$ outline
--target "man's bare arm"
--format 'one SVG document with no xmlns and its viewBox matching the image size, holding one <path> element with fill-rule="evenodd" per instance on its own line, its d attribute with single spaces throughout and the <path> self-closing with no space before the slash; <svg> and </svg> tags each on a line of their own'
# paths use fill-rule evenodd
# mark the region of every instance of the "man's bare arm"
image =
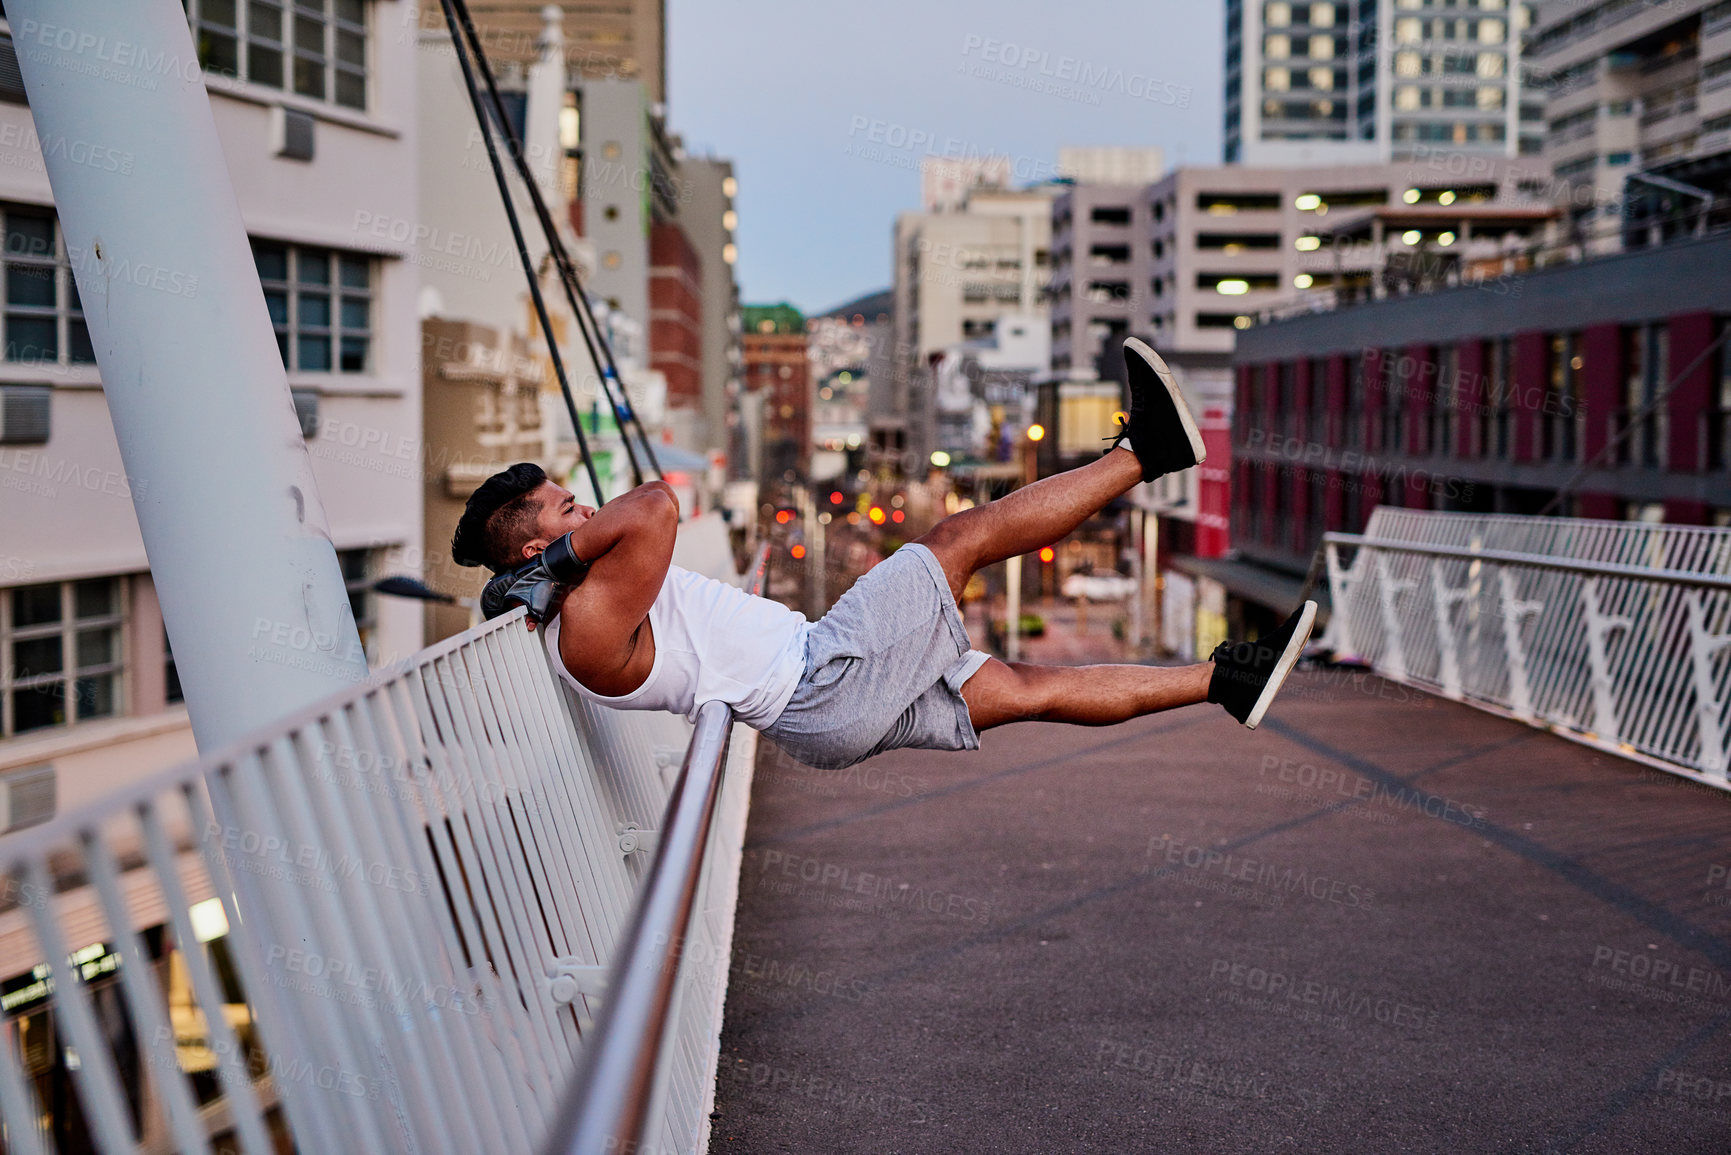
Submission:
<svg viewBox="0 0 1731 1155">
<path fill-rule="evenodd" d="M 573 551 L 590 566 L 586 579 L 567 593 L 561 608 L 560 650 L 567 669 L 590 689 L 605 694 L 629 692 L 646 677 L 653 659 L 652 649 L 640 645 L 639 633 L 663 584 L 671 559 L 679 515 L 678 499 L 667 483 L 656 481 L 640 486 L 604 505 L 570 536 Z"/>
</svg>

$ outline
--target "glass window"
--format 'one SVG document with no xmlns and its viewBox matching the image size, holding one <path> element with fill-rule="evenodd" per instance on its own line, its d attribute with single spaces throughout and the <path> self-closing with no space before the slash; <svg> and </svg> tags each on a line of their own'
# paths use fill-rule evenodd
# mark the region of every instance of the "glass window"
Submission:
<svg viewBox="0 0 1731 1155">
<path fill-rule="evenodd" d="M 103 578 L 11 588 L 0 593 L 0 708 L 0 735 L 7 736 L 121 713 L 125 579 Z"/>
<path fill-rule="evenodd" d="M 71 269 L 64 253 L 55 216 L 38 208 L 0 207 L 4 233 L 3 249 L 0 253 L 0 282 L 3 286 L 3 359 L 10 362 L 63 364 L 95 361 Z"/>
<path fill-rule="evenodd" d="M 253 240 L 254 258 L 284 364 L 292 372 L 364 373 L 369 370 L 373 259 L 360 254 Z"/>
<path fill-rule="evenodd" d="M 367 0 L 184 0 L 194 32 L 200 63 L 207 71 L 275 89 L 291 88 L 298 95 L 361 110 L 367 106 Z"/>
</svg>

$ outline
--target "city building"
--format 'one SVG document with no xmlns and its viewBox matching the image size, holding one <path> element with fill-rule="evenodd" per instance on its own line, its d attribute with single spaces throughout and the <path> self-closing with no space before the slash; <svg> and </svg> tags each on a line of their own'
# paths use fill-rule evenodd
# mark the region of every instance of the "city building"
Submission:
<svg viewBox="0 0 1731 1155">
<path fill-rule="evenodd" d="M 1153 180 L 1138 185 L 1077 183 L 1061 192 L 1052 204 L 1050 315 L 1052 370 L 1061 375 L 1080 369 L 1102 377 L 1100 361 L 1108 346 L 1119 347 L 1134 327 L 1140 335 L 1153 321 L 1136 315 L 1147 311 L 1153 280 L 1153 200 L 1145 193 Z"/>
<path fill-rule="evenodd" d="M 666 423 L 659 436 L 671 444 L 699 455 L 726 448 L 727 411 L 738 391 L 737 288 L 734 279 L 737 180 L 727 160 L 687 157 L 638 81 L 604 77 L 582 81 L 568 96 L 564 138 L 566 185 L 576 198 L 568 210 L 575 225 L 594 248 L 597 263 L 587 289 L 612 312 L 645 323 L 645 359 L 620 368 L 634 394 L 662 396 Z"/>
<path fill-rule="evenodd" d="M 894 236 L 893 370 L 908 391 L 900 430 L 874 422 L 874 434 L 902 437 L 901 454 L 917 468 L 932 452 L 932 422 L 921 419 L 931 382 L 926 373 L 932 355 L 962 343 L 992 337 L 1002 319 L 1009 315 L 1034 318 L 1045 324 L 1050 266 L 1051 203 L 1063 185 L 1039 185 L 1025 190 L 976 183 L 956 203 L 939 211 L 900 214 Z M 894 448 L 874 441 L 874 454 L 894 456 Z"/>
<path fill-rule="evenodd" d="M 1539 270 L 1521 276 L 1271 322 L 1241 332 L 1234 361 L 1232 560 L 1183 561 L 1187 569 L 1221 584 L 1232 597 L 1234 625 L 1273 622 L 1286 613 L 1325 530 L 1360 531 L 1374 506 L 1644 520 L 1693 525 L 1731 525 L 1731 358 L 1720 341 L 1731 323 L 1731 282 L 1722 273 L 1731 257 L 1731 232 Z"/>
<path fill-rule="evenodd" d="M 498 63 L 526 65 L 538 59 L 547 7 L 558 8 L 563 44 L 561 56 L 572 79 L 624 79 L 640 83 L 651 102 L 658 105 L 666 102 L 666 0 L 612 0 L 604 5 L 583 0 L 470 0 L 469 6 L 488 57 Z M 441 6 L 434 3 L 419 6 L 419 17 L 424 27 L 443 26 Z"/>
<path fill-rule="evenodd" d="M 1095 383 L 1121 380 L 1123 337 L 1139 336 L 1161 352 L 1210 439 L 1210 461 L 1201 469 L 1158 482 L 1144 497 L 1161 517 L 1161 550 L 1212 557 L 1225 550 L 1229 446 L 1225 436 L 1233 397 L 1230 363 L 1236 337 L 1259 313 L 1309 310 L 1459 280 L 1503 276 L 1524 266 L 1522 253 L 1556 215 L 1536 179 L 1525 189 L 1526 167 L 1516 160 L 1439 153 L 1399 163 L 1349 166 L 1274 168 L 1239 165 L 1182 167 L 1147 187 L 1075 185 L 1053 201 L 1051 312 L 1054 373 L 1073 402 L 1065 438 L 1094 438 Z"/>
<path fill-rule="evenodd" d="M 757 476 L 768 486 L 797 483 L 809 476 L 812 439 L 812 393 L 805 318 L 786 302 L 770 305 L 746 305 L 742 310 L 742 353 L 745 390 L 757 397 L 762 413 L 761 468 Z"/>
<path fill-rule="evenodd" d="M 1158 180 L 1165 172 L 1164 151 L 1159 148 L 1139 148 L 1115 146 L 1060 146 L 1057 168 L 1058 178 L 1080 185 L 1114 185 L 1143 186 Z"/>
<path fill-rule="evenodd" d="M 929 361 L 935 422 L 932 452 L 955 458 L 982 457 L 988 460 L 1005 460 L 1034 417 L 1034 383 L 1050 376 L 1050 325 L 1044 316 L 1008 313 L 1001 316 L 991 335 L 957 343 L 932 356 Z"/>
<path fill-rule="evenodd" d="M 1645 229 L 1655 225 L 1668 237 L 1692 233 L 1710 210 L 1712 196 L 1731 192 L 1731 2 L 1700 0 L 1635 5 L 1605 0 L 1595 3 L 1541 3 L 1525 51 L 1547 100 L 1545 155 L 1570 211 L 1570 239 L 1590 253 L 1614 251 L 1625 241 L 1646 243 Z"/>
<path fill-rule="evenodd" d="M 423 425 L 425 450 L 422 476 L 426 555 L 421 577 L 435 592 L 462 599 L 477 599 L 487 572 L 455 565 L 448 547 L 470 494 L 484 479 L 518 461 L 537 461 L 561 477 L 542 418 L 546 360 L 520 335 L 469 322 L 430 317 L 422 320 Z M 471 606 L 458 602 L 427 605 L 427 636 L 430 642 L 468 629 L 474 620 Z"/>
<path fill-rule="evenodd" d="M 687 448 L 728 449 L 730 417 L 742 388 L 740 293 L 734 273 L 738 253 L 736 241 L 738 183 L 730 160 L 686 155 L 679 165 L 679 183 L 684 194 L 679 219 L 700 263 L 700 381 L 702 429 L 686 435 Z"/>
<path fill-rule="evenodd" d="M 388 236 L 399 222 L 406 240 L 418 215 L 414 141 L 415 43 L 388 35 L 384 4 L 355 5 L 364 21 L 307 13 L 307 29 L 343 49 L 303 67 L 288 47 L 247 40 L 246 11 L 195 0 L 188 11 L 209 83 L 210 105 L 273 320 L 338 558 L 350 582 L 352 609 L 370 660 L 387 660 L 416 651 L 423 641 L 420 607 L 371 592 L 373 580 L 420 564 L 420 484 L 396 454 L 419 442 L 418 268 L 411 246 Z M 0 216 L 9 239 L 0 263 L 15 290 L 0 327 L 0 712 L 0 830 L 31 824 L 194 754 L 193 740 L 133 507 L 136 494 L 122 464 L 74 282 L 30 112 L 15 85 L 0 108 L 0 133 L 15 143 L 0 173 Z M 383 245 L 367 235 L 374 220 L 387 225 Z"/>
<path fill-rule="evenodd" d="M 675 221 L 678 211 L 677 160 L 662 121 L 650 115 L 645 89 L 639 81 L 603 78 L 583 81 L 572 94 L 576 125 L 575 141 L 566 138 L 568 158 L 576 163 L 577 202 L 571 210 L 580 232 L 596 247 L 597 265 L 588 290 L 612 308 L 646 323 L 650 315 L 650 267 L 655 225 Z"/>
<path fill-rule="evenodd" d="M 1468 154 L 1512 156 L 1536 154 L 1542 146 L 1542 94 L 1531 91 L 1523 76 L 1522 34 L 1530 20 L 1530 5 L 1504 0 L 1343 0 L 1331 3 L 1290 3 L 1285 0 L 1226 0 L 1225 160 L 1254 165 L 1335 165 L 1397 160 L 1441 148 Z"/>
</svg>

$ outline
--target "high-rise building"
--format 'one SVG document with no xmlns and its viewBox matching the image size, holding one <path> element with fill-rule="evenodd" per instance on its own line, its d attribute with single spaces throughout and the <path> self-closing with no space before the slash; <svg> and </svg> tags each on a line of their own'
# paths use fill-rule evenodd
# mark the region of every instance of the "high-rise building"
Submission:
<svg viewBox="0 0 1731 1155">
<path fill-rule="evenodd" d="M 1731 4 L 1720 0 L 1690 0 L 1634 5 L 1602 0 L 1596 3 L 1546 3 L 1539 6 L 1525 52 L 1547 97 L 1545 155 L 1568 201 L 1575 238 L 1590 252 L 1619 248 L 1626 221 L 1633 231 L 1654 224 L 1670 235 L 1691 233 L 1712 194 L 1731 190 Z"/>
<path fill-rule="evenodd" d="M 701 415 L 704 428 L 688 437 L 688 448 L 727 449 L 729 417 L 742 386 L 740 342 L 741 330 L 739 292 L 735 275 L 738 183 L 730 160 L 686 155 L 679 164 L 678 179 L 681 195 L 680 222 L 700 262 L 701 329 L 700 336 Z"/>
<path fill-rule="evenodd" d="M 1079 183 L 1059 194 L 1052 207 L 1052 277 L 1050 289 L 1053 372 L 1065 376 L 1078 369 L 1100 375 L 1099 359 L 1109 346 L 1117 347 L 1134 326 L 1140 334 L 1151 321 L 1137 315 L 1148 311 L 1155 248 L 1151 242 L 1153 201 L 1144 193 L 1157 177 L 1139 185 Z"/>
<path fill-rule="evenodd" d="M 1524 80 L 1521 42 L 1531 6 L 1499 0 L 1344 0 L 1293 4 L 1286 0 L 1227 0 L 1225 154 L 1226 162 L 1266 165 L 1323 165 L 1400 159 L 1437 150 L 1508 156 L 1536 153 L 1541 148 L 1542 94 L 1530 92 Z"/>
</svg>

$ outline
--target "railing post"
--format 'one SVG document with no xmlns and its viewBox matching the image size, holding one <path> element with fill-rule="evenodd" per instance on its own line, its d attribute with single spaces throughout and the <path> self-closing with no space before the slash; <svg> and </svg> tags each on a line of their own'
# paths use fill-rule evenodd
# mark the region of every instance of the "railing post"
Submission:
<svg viewBox="0 0 1731 1155">
<path fill-rule="evenodd" d="M 1608 641 L 1612 632 L 1629 628 L 1629 618 L 1605 615 L 1600 609 L 1597 578 L 1587 578 L 1582 588 L 1594 710 L 1593 729 L 1601 741 L 1614 744 L 1620 740 L 1620 727 L 1616 714 L 1614 688 L 1608 653 Z"/>
<path fill-rule="evenodd" d="M 1443 576 L 1443 561 L 1434 558 L 1431 565 L 1432 589 L 1436 612 L 1440 662 L 1440 679 L 1445 696 L 1458 700 L 1462 695 L 1462 682 L 1457 643 L 1452 618 L 1454 606 L 1467 599 L 1471 594 L 1470 589 L 1451 589 Z"/>
<path fill-rule="evenodd" d="M 1356 581 L 1356 564 L 1353 571 L 1346 570 L 1340 563 L 1338 544 L 1325 540 L 1325 558 L 1331 598 L 1331 608 L 1328 635 L 1331 646 L 1336 653 L 1356 654 L 1351 623 L 1351 609 L 1349 601 L 1349 590 Z"/>
<path fill-rule="evenodd" d="M 1517 597 L 1514 575 L 1506 568 L 1498 567 L 1497 574 L 1501 599 L 1501 626 L 1507 655 L 1510 684 L 1510 704 L 1512 712 L 1525 721 L 1533 721 L 1534 715 L 1531 698 L 1528 658 L 1522 636 L 1523 619 L 1542 610 L 1544 603 L 1534 600 L 1522 600 Z"/>
<path fill-rule="evenodd" d="M 1726 738 L 1719 722 L 1721 708 L 1713 678 L 1712 659 L 1719 650 L 1731 647 L 1731 633 L 1712 634 L 1708 632 L 1706 610 L 1702 596 L 1691 591 L 1684 598 L 1690 641 L 1691 676 L 1696 698 L 1696 713 L 1698 722 L 1702 764 L 1704 769 L 1722 778 L 1726 776 Z"/>
<path fill-rule="evenodd" d="M 1378 554 L 1375 559 L 1379 605 L 1386 636 L 1386 666 L 1389 676 L 1404 681 L 1408 675 L 1403 633 L 1396 606 L 1397 595 L 1414 587 L 1417 583 L 1404 579 L 1395 579 L 1390 572 L 1386 556 Z"/>
</svg>

